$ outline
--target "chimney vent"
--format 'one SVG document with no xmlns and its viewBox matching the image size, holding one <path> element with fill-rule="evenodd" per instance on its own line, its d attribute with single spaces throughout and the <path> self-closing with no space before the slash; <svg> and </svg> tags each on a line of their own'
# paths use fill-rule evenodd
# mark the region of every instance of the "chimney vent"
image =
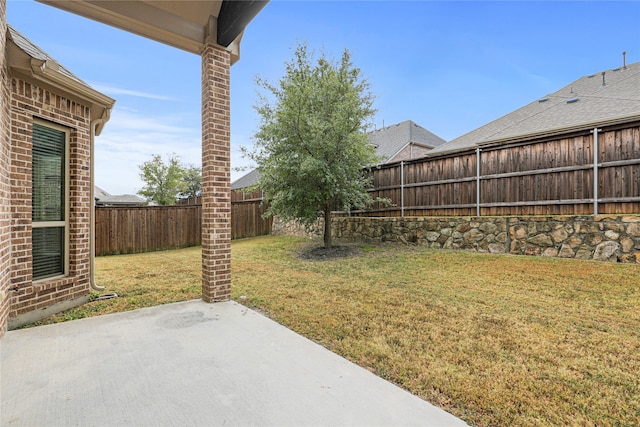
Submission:
<svg viewBox="0 0 640 427">
<path fill-rule="evenodd" d="M 605 86 L 606 85 L 605 78 L 605 73 L 604 71 L 601 73 L 602 77 L 602 86 Z"/>
<path fill-rule="evenodd" d="M 624 51 L 622 52 L 623 60 L 623 69 L 624 69 L 628 68 L 626 66 L 626 51 Z"/>
</svg>

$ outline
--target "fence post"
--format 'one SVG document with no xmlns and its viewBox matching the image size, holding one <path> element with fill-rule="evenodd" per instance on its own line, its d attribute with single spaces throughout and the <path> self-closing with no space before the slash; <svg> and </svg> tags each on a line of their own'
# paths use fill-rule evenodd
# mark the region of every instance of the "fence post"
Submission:
<svg viewBox="0 0 640 427">
<path fill-rule="evenodd" d="M 478 146 L 478 148 L 476 148 L 477 166 L 476 171 L 476 183 L 477 187 L 476 196 L 476 214 L 479 218 L 481 215 L 481 210 L 480 205 L 481 201 L 480 180 L 480 172 L 481 162 L 480 160 L 481 150 Z"/>
<path fill-rule="evenodd" d="M 401 191 L 401 217 L 404 218 L 404 209 L 405 205 L 404 200 L 404 161 L 401 161 L 400 170 L 401 168 L 401 183 L 400 187 Z"/>
<path fill-rule="evenodd" d="M 593 206 L 593 215 L 596 216 L 598 215 L 598 179 L 598 144 L 598 134 L 599 130 L 596 126 L 592 132 L 594 136 L 593 141 L 593 175 L 593 199 L 594 197 Z"/>
</svg>

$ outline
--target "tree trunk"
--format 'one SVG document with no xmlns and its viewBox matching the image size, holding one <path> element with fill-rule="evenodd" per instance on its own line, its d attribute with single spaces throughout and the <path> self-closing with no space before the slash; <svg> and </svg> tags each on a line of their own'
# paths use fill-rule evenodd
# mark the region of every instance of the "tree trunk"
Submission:
<svg viewBox="0 0 640 427">
<path fill-rule="evenodd" d="M 331 222 L 331 211 L 330 207 L 326 207 L 324 213 L 324 248 L 330 248 L 332 245 Z"/>
</svg>

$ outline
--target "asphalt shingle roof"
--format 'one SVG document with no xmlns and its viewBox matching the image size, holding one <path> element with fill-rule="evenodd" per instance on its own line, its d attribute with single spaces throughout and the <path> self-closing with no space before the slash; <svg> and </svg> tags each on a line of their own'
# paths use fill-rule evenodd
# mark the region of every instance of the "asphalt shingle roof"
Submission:
<svg viewBox="0 0 640 427">
<path fill-rule="evenodd" d="M 8 35 L 10 40 L 20 49 L 32 58 L 55 63 L 57 65 L 59 72 L 74 80 L 87 86 L 87 84 L 49 55 L 43 50 L 37 46 L 30 40 L 10 25 L 8 25 Z"/>
<path fill-rule="evenodd" d="M 231 190 L 236 190 L 244 188 L 249 187 L 256 184 L 258 180 L 259 175 L 257 169 L 254 169 L 249 172 L 240 178 L 231 183 Z"/>
<path fill-rule="evenodd" d="M 383 158 L 383 162 L 393 158 L 399 152 L 410 143 L 432 148 L 439 146 L 445 143 L 446 141 L 410 120 L 409 120 L 377 130 L 369 134 L 369 142 L 375 146 L 377 155 Z"/>
<path fill-rule="evenodd" d="M 594 126 L 629 117 L 640 117 L 640 61 L 620 68 L 605 71 L 603 84 L 602 72 L 583 77 L 557 91 L 493 121 L 477 129 L 459 137 L 430 151 L 429 155 L 468 149 L 477 145 L 541 134 L 558 132 L 581 127 Z"/>
<path fill-rule="evenodd" d="M 112 195 L 107 192 L 99 187 L 94 185 L 94 197 L 98 204 L 105 205 L 142 205 L 146 204 L 146 200 L 138 196 L 134 195 L 127 194 L 121 195 Z"/>
</svg>

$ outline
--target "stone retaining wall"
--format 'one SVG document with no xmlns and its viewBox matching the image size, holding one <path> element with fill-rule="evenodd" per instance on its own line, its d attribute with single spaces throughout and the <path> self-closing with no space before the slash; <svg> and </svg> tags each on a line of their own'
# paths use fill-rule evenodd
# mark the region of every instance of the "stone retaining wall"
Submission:
<svg viewBox="0 0 640 427">
<path fill-rule="evenodd" d="M 483 252 L 600 260 L 614 262 L 640 263 L 640 216 L 551 216 L 547 217 L 428 217 L 394 218 L 340 217 L 333 220 L 332 227 L 334 238 L 348 241 L 409 243 L 436 248 L 469 250 Z M 273 235 L 322 236 L 323 225 L 321 220 L 310 229 L 295 223 L 284 223 L 276 218 L 273 225 Z"/>
</svg>

